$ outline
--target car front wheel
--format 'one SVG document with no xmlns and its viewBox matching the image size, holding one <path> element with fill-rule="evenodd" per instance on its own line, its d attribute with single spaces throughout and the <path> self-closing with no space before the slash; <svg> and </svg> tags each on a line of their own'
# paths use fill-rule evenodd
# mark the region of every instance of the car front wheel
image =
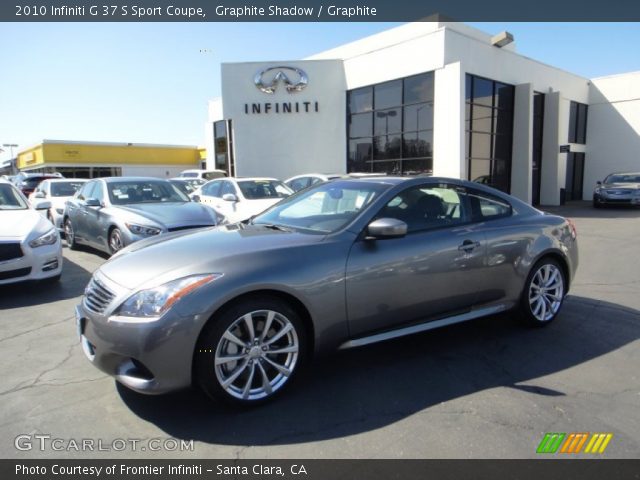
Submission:
<svg viewBox="0 0 640 480">
<path fill-rule="evenodd" d="M 562 305 L 566 292 L 566 282 L 565 275 L 561 266 L 557 261 L 551 258 L 545 258 L 536 263 L 529 274 L 521 300 L 521 312 L 526 323 L 533 326 L 545 326 L 555 319 Z"/>
<path fill-rule="evenodd" d="M 208 326 L 203 333 L 195 354 L 196 375 L 198 383 L 209 396 L 234 405 L 249 406 L 266 402 L 282 392 L 285 387 L 290 384 L 300 369 L 306 354 L 306 338 L 304 325 L 297 312 L 279 299 L 268 297 L 256 297 L 236 304 L 225 311 Z"/>
<path fill-rule="evenodd" d="M 78 245 L 76 241 L 75 232 L 70 218 L 66 218 L 64 221 L 64 227 L 65 237 L 68 247 L 73 250 L 77 249 Z"/>
<path fill-rule="evenodd" d="M 122 237 L 122 232 L 117 228 L 113 228 L 109 235 L 109 248 L 111 255 L 113 255 L 124 247 L 124 241 Z"/>
</svg>

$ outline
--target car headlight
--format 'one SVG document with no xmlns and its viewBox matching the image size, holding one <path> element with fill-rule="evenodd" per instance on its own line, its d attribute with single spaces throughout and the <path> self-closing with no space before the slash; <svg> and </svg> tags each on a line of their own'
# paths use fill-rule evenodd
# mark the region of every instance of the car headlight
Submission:
<svg viewBox="0 0 640 480">
<path fill-rule="evenodd" d="M 600 193 L 602 189 L 601 187 L 596 187 L 594 191 L 596 192 L 594 193 Z"/>
<path fill-rule="evenodd" d="M 220 277 L 222 274 L 209 274 L 205 275 L 197 275 L 181 278 L 153 288 L 139 291 L 131 296 L 115 311 L 115 315 L 119 317 L 133 317 L 133 321 L 140 319 L 151 321 L 156 319 L 163 315 L 166 311 L 180 299 L 204 285 Z M 128 321 L 123 318 L 118 318 L 117 321 Z"/>
<path fill-rule="evenodd" d="M 126 223 L 127 228 L 134 234 L 148 236 L 160 234 L 162 230 L 160 228 L 148 226 L 134 224 L 130 223 Z"/>
<path fill-rule="evenodd" d="M 58 234 L 56 229 L 51 229 L 44 234 L 30 241 L 29 244 L 30 247 L 35 248 L 47 245 L 51 245 L 55 243 L 58 239 Z"/>
</svg>

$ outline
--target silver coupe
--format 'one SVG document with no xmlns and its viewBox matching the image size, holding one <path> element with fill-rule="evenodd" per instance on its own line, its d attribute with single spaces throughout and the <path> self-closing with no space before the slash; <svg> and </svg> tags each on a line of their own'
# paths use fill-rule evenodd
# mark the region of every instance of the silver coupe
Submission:
<svg viewBox="0 0 640 480">
<path fill-rule="evenodd" d="M 119 252 L 95 272 L 75 313 L 83 351 L 94 365 L 128 387 L 141 393 L 162 393 L 198 384 L 212 397 L 240 405 L 252 405 L 267 401 L 285 389 L 315 353 L 360 346 L 511 310 L 530 325 L 545 326 L 557 317 L 578 265 L 576 232 L 570 220 L 541 212 L 519 200 L 484 185 L 453 179 L 425 177 L 403 178 L 383 177 L 332 180 L 298 192 L 247 222 L 198 231 L 183 231 L 138 242 Z"/>
</svg>

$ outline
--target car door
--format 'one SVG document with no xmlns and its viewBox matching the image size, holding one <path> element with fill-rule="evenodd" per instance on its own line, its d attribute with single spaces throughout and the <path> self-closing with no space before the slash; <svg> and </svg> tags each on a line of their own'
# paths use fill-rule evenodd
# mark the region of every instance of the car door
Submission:
<svg viewBox="0 0 640 480">
<path fill-rule="evenodd" d="M 78 193 L 78 194 L 73 200 L 69 202 L 67 212 L 72 224 L 76 238 L 85 239 L 86 233 L 86 219 L 88 206 L 86 204 L 86 200 L 91 197 L 94 188 L 96 183 L 94 180 L 86 183 Z"/>
<path fill-rule="evenodd" d="M 379 240 L 366 240 L 364 235 L 352 246 L 346 266 L 346 292 L 349 326 L 352 336 L 398 327 L 403 324 L 466 312 L 475 304 L 477 291 L 483 280 L 483 264 L 486 252 L 486 242 L 483 234 L 475 231 L 469 220 L 464 192 L 454 185 L 428 183 L 410 187 L 395 196 L 374 218 L 394 218 L 404 221 L 408 227 L 408 233 L 404 237 Z"/>
<path fill-rule="evenodd" d="M 109 226 L 104 212 L 105 200 L 105 196 L 104 185 L 102 181 L 96 180 L 94 188 L 91 191 L 89 198 L 100 203 L 98 205 L 86 206 L 85 225 L 85 237 L 87 241 L 93 245 L 103 248 L 107 245 L 107 230 Z"/>
</svg>

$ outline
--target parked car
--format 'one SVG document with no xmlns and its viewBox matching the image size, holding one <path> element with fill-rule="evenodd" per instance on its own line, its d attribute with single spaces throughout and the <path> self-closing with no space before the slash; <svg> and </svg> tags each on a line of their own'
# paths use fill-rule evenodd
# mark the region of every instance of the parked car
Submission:
<svg viewBox="0 0 640 480">
<path fill-rule="evenodd" d="M 59 175 L 47 174 L 43 174 L 41 175 L 30 175 L 21 179 L 17 185 L 23 194 L 28 197 L 37 187 L 41 182 L 47 179 L 63 178 Z"/>
<path fill-rule="evenodd" d="M 606 205 L 640 205 L 640 173 L 612 173 L 605 178 L 602 182 L 598 181 L 593 194 L 593 206 L 596 208 Z"/>
<path fill-rule="evenodd" d="M 198 383 L 211 397 L 242 405 L 258 404 L 275 396 L 287 386 L 314 353 L 360 346 L 514 309 L 531 325 L 545 326 L 557 317 L 578 265 L 577 234 L 571 222 L 558 216 L 542 213 L 522 201 L 488 187 L 467 181 L 429 177 L 397 178 L 342 179 L 318 184 L 286 199 L 247 223 L 232 224 L 197 232 L 184 232 L 163 243 L 151 238 L 123 250 L 95 272 L 75 313 L 82 346 L 91 363 L 129 388 L 144 393 L 163 393 Z"/>
<path fill-rule="evenodd" d="M 225 178 L 211 181 L 202 186 L 191 195 L 193 199 L 211 207 L 217 212 L 224 216 L 229 223 L 243 221 L 265 210 L 294 192 L 279 180 L 272 178 Z"/>
<path fill-rule="evenodd" d="M 218 178 L 226 177 L 227 173 L 223 170 L 214 170 L 192 169 L 182 171 L 177 178 L 186 178 L 201 179 L 207 181 L 212 180 Z"/>
<path fill-rule="evenodd" d="M 182 193 L 167 180 L 139 177 L 112 177 L 92 180 L 86 183 L 71 200 L 67 200 L 64 216 L 64 229 L 67 243 L 72 249 L 83 243 L 111 254 L 134 242 L 147 237 L 180 230 L 214 226 L 221 220 L 211 209 L 190 201 L 189 197 Z"/>
<path fill-rule="evenodd" d="M 61 233 L 63 230 L 63 218 L 66 201 L 72 198 L 75 194 L 87 181 L 86 179 L 46 179 L 41 182 L 29 196 L 29 200 L 31 204 L 37 206 L 44 200 L 50 202 L 51 206 L 47 211 L 47 217 L 56 227 Z"/>
<path fill-rule="evenodd" d="M 298 175 L 287 179 L 283 182 L 295 192 L 299 191 L 317 183 L 323 182 L 342 177 L 342 174 L 319 174 L 311 173 L 313 174 L 308 174 Z"/>
<path fill-rule="evenodd" d="M 0 285 L 29 280 L 43 280 L 54 282 L 60 279 L 63 263 L 61 241 L 58 233 L 50 221 L 30 204 L 17 187 L 6 181 L 0 180 Z M 39 207 L 44 210 L 50 207 L 49 202 L 43 202 Z"/>
</svg>

